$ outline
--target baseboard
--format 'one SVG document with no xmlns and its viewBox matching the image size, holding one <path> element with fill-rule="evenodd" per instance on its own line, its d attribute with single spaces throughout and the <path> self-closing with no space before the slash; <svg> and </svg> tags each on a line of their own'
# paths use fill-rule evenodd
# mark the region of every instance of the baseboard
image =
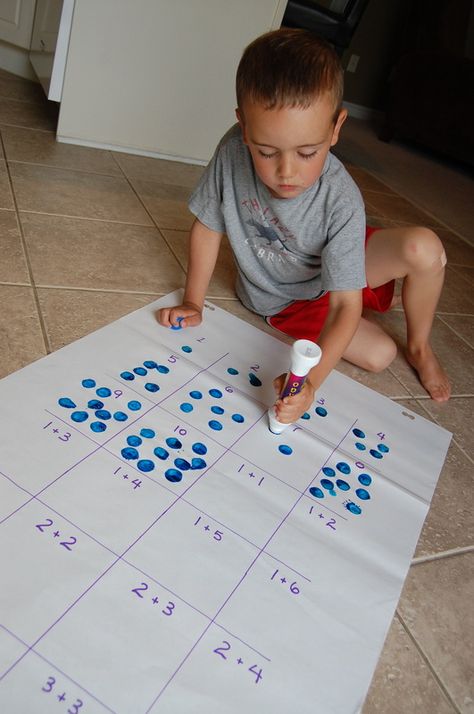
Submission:
<svg viewBox="0 0 474 714">
<path fill-rule="evenodd" d="M 0 41 L 0 68 L 6 71 L 25 79 L 37 81 L 36 75 L 31 65 L 29 58 L 29 50 L 18 47 L 2 41 Z"/>
<path fill-rule="evenodd" d="M 344 108 L 346 108 L 350 117 L 364 120 L 375 119 L 379 120 L 384 117 L 382 111 L 349 102 L 344 101 L 343 104 Z"/>
<path fill-rule="evenodd" d="M 99 142 L 73 138 L 57 134 L 55 139 L 60 143 L 64 143 L 94 148 L 154 158 L 190 164 L 202 166 L 206 166 L 208 161 L 187 157 L 164 154 L 159 152 L 144 150 L 132 147 L 127 147 Z"/>
</svg>

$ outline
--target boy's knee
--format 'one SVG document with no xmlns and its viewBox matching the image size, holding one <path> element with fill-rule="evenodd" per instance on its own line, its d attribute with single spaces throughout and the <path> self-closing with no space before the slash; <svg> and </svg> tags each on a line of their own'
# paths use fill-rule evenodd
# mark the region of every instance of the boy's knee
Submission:
<svg viewBox="0 0 474 714">
<path fill-rule="evenodd" d="M 437 272 L 443 269 L 447 262 L 445 250 L 441 241 L 434 231 L 428 228 L 422 227 L 414 227 L 409 230 L 404 246 L 405 258 L 413 269 L 425 271 L 431 270 Z"/>
<path fill-rule="evenodd" d="M 377 373 L 382 371 L 388 367 L 394 360 L 397 354 L 397 346 L 393 339 L 387 335 L 377 343 L 376 349 L 371 350 L 366 356 L 367 363 L 365 366 L 366 370 L 372 372 Z"/>
</svg>

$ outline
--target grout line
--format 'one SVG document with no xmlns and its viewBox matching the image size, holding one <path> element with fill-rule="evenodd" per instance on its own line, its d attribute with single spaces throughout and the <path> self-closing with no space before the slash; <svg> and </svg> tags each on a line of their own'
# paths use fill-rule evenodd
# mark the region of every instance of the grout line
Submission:
<svg viewBox="0 0 474 714">
<path fill-rule="evenodd" d="M 28 252 L 22 224 L 20 218 L 18 206 L 8 162 L 6 162 L 6 171 L 8 178 L 11 193 L 16 215 L 16 219 L 20 236 L 20 240 L 30 281 L 39 323 L 44 343 L 45 350 L 47 354 L 51 354 L 52 350 L 42 312 L 36 287 L 32 268 Z M 3 153 L 5 154 L 5 149 L 2 135 L 0 131 L 0 142 Z"/>
<path fill-rule="evenodd" d="M 438 314 L 438 317 L 442 323 L 460 339 L 466 344 L 469 348 L 474 349 L 474 346 L 469 343 L 467 339 L 460 334 L 455 328 L 450 325 L 444 320 L 443 320 L 442 316 Z M 459 314 L 455 314 L 456 316 Z"/>
<path fill-rule="evenodd" d="M 109 173 L 106 171 L 101 171 L 90 169 L 83 169 L 70 166 L 64 166 L 60 165 L 43 163 L 41 162 L 27 161 L 15 159 L 6 159 L 11 164 L 16 164 L 50 169 L 70 171 L 81 174 L 85 173 L 100 176 L 107 176 L 113 178 L 122 178 L 120 174 L 116 173 Z"/>
<path fill-rule="evenodd" d="M 412 558 L 411 565 L 414 566 L 428 562 L 431 562 L 467 553 L 474 552 L 474 545 L 469 545 L 471 546 L 466 546 L 452 549 L 429 555 L 416 557 Z"/>
<path fill-rule="evenodd" d="M 399 610 L 397 609 L 396 614 L 403 628 L 420 656 L 425 663 L 429 671 L 448 701 L 452 706 L 457 714 L 462 714 L 461 710 L 457 706 L 448 689 L 438 674 L 421 645 L 417 640 L 402 616 Z"/>
<path fill-rule="evenodd" d="M 21 213 L 62 218 L 89 221 L 93 221 L 107 223 L 127 225 L 131 225 L 154 229 L 157 226 L 143 223 L 121 221 L 108 218 L 87 217 L 85 216 L 56 213 L 50 213 L 42 211 L 23 209 L 19 209 L 20 214 Z"/>
<path fill-rule="evenodd" d="M 23 130 L 30 131 L 37 131 L 43 133 L 52 134 L 53 136 L 57 135 L 54 129 L 44 129 L 26 126 L 21 125 L 17 124 L 11 124 L 7 122 L 0 120 L 0 128 L 5 127 Z"/>
</svg>

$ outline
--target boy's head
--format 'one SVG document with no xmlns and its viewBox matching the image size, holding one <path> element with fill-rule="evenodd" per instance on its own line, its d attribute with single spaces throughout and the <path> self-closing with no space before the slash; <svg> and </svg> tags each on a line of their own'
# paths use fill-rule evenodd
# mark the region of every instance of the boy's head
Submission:
<svg viewBox="0 0 474 714">
<path fill-rule="evenodd" d="M 343 84 L 343 71 L 339 58 L 331 46 L 313 33 L 306 30 L 283 28 L 265 34 L 257 38 L 245 49 L 238 67 L 236 79 L 237 106 L 242 114 L 246 101 L 261 104 L 267 109 L 290 107 L 306 108 L 325 93 L 330 96 L 334 109 L 334 120 L 336 121 L 342 106 Z"/>
<path fill-rule="evenodd" d="M 237 117 L 241 126 L 244 143 L 248 146 L 257 175 L 274 197 L 286 199 L 295 197 L 314 184 L 321 176 L 329 149 L 338 141 L 339 131 L 347 115 L 342 107 L 343 71 L 335 51 L 324 41 L 306 30 L 281 29 L 263 35 L 250 44 L 244 52 L 237 73 Z"/>
</svg>

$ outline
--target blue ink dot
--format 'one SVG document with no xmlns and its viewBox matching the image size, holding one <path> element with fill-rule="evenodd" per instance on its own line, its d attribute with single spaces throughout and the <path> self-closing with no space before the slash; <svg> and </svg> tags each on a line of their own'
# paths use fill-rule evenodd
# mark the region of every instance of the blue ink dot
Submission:
<svg viewBox="0 0 474 714">
<path fill-rule="evenodd" d="M 118 421 L 125 421 L 128 419 L 128 415 L 121 411 L 118 411 L 114 413 L 113 418 Z"/>
<path fill-rule="evenodd" d="M 389 447 L 384 444 L 379 444 L 377 447 L 378 450 L 383 453 L 388 453 L 389 451 Z"/>
<path fill-rule="evenodd" d="M 344 462 L 340 462 L 336 464 L 336 468 L 342 473 L 346 475 L 350 474 L 351 472 L 350 466 L 346 463 Z"/>
<path fill-rule="evenodd" d="M 205 455 L 207 452 L 207 448 L 204 444 L 200 442 L 197 442 L 192 445 L 192 450 L 196 453 L 201 455 Z"/>
<path fill-rule="evenodd" d="M 363 473 L 359 475 L 358 479 L 361 484 L 365 486 L 369 486 L 371 484 L 372 480 L 371 476 L 369 474 Z"/>
<path fill-rule="evenodd" d="M 100 433 L 106 430 L 107 426 L 102 422 L 92 422 L 90 425 L 91 430 L 97 433 Z"/>
<path fill-rule="evenodd" d="M 95 411 L 95 415 L 97 418 L 105 421 L 111 419 L 111 414 L 108 410 L 98 409 L 99 410 Z"/>
<path fill-rule="evenodd" d="M 188 413 L 192 411 L 193 411 L 193 405 L 187 402 L 185 402 L 180 405 L 180 408 L 183 412 Z"/>
<path fill-rule="evenodd" d="M 174 483 L 182 480 L 182 474 L 179 470 L 175 469 L 169 469 L 165 472 L 165 476 L 167 480 Z"/>
<path fill-rule="evenodd" d="M 324 498 L 324 493 L 320 488 L 316 487 L 311 487 L 309 490 L 310 494 L 317 498 Z"/>
<path fill-rule="evenodd" d="M 211 389 L 210 388 L 209 393 L 213 398 L 220 398 L 223 396 L 221 391 L 217 389 Z"/>
<path fill-rule="evenodd" d="M 358 438 L 365 438 L 365 433 L 361 430 L 357 428 L 356 428 L 351 432 Z"/>
<path fill-rule="evenodd" d="M 147 374 L 147 370 L 145 368 L 141 367 L 136 367 L 138 368 L 134 368 L 133 371 L 134 373 L 140 376 L 144 376 Z"/>
<path fill-rule="evenodd" d="M 345 506 L 347 510 L 356 515 L 358 515 L 362 513 L 362 509 L 357 505 L 352 502 L 348 502 Z"/>
<path fill-rule="evenodd" d="M 96 384 L 95 380 L 91 379 L 85 379 L 83 380 L 82 381 L 82 386 L 86 388 L 92 388 L 96 386 Z"/>
<path fill-rule="evenodd" d="M 243 423 L 244 421 L 244 417 L 240 414 L 237 413 L 232 415 L 232 420 L 238 423 Z"/>
<path fill-rule="evenodd" d="M 256 386 L 257 387 L 262 385 L 262 383 L 258 377 L 253 373 L 249 373 L 248 375 L 250 383 L 252 386 Z"/>
<path fill-rule="evenodd" d="M 159 459 L 163 460 L 165 460 L 168 458 L 169 454 L 163 447 L 157 447 L 154 449 L 154 453 Z"/>
<path fill-rule="evenodd" d="M 166 444 L 171 448 L 175 449 L 179 449 L 182 447 L 182 443 L 176 438 L 174 437 L 170 437 L 166 439 Z"/>
<path fill-rule="evenodd" d="M 204 459 L 196 457 L 193 457 L 191 463 L 191 469 L 201 469 L 206 467 L 207 465 Z"/>
<path fill-rule="evenodd" d="M 174 461 L 175 466 L 179 469 L 184 471 L 185 470 L 189 470 L 191 467 L 190 463 L 186 460 L 181 458 L 176 458 Z"/>
<path fill-rule="evenodd" d="M 75 408 L 76 404 L 69 398 L 67 397 L 63 397 L 58 400 L 59 405 L 66 408 Z"/>
<path fill-rule="evenodd" d="M 358 450 L 362 451 L 366 450 L 366 446 L 363 443 L 359 442 L 355 442 L 355 445 Z"/>
<path fill-rule="evenodd" d="M 327 490 L 332 491 L 334 490 L 334 484 L 331 480 L 327 479 L 321 479 L 320 484 L 321 482 L 322 487 Z"/>
<path fill-rule="evenodd" d="M 92 409 L 93 410 L 99 410 L 103 408 L 105 404 L 101 401 L 96 399 L 90 399 L 88 403 L 88 408 Z"/>
<path fill-rule="evenodd" d="M 278 446 L 278 448 L 281 453 L 285 455 L 291 455 L 292 451 L 293 451 L 291 447 L 288 445 L 283 444 Z"/>
<path fill-rule="evenodd" d="M 212 412 L 215 414 L 221 415 L 224 413 L 224 409 L 222 407 L 218 406 L 212 406 L 211 408 L 211 412 Z"/>
<path fill-rule="evenodd" d="M 164 365 L 157 365 L 156 369 L 157 369 L 159 373 L 166 374 L 170 372 L 169 368 Z"/>
<path fill-rule="evenodd" d="M 371 448 L 370 453 L 374 458 L 378 459 L 382 459 L 383 457 L 382 453 L 374 449 L 372 449 Z"/>
<path fill-rule="evenodd" d="M 231 367 L 227 369 L 227 371 L 230 375 L 234 375 L 234 376 L 238 374 L 239 373 L 237 369 Z"/>
<path fill-rule="evenodd" d="M 96 390 L 96 394 L 100 397 L 109 397 L 111 394 L 112 393 L 110 389 L 106 387 L 101 387 Z"/>
<path fill-rule="evenodd" d="M 129 435 L 126 440 L 129 445 L 134 447 L 138 446 L 142 444 L 142 439 L 139 437 L 135 435 Z"/>
<path fill-rule="evenodd" d="M 301 418 L 305 420 L 309 420 L 311 418 L 309 413 L 305 412 L 302 416 Z"/>
<path fill-rule="evenodd" d="M 148 459 L 142 459 L 137 462 L 137 468 L 143 472 L 148 472 L 152 471 L 155 467 L 155 466 L 154 462 Z"/>
<path fill-rule="evenodd" d="M 189 393 L 192 399 L 200 399 L 202 398 L 202 394 L 201 392 L 197 390 L 194 390 Z"/>
<path fill-rule="evenodd" d="M 222 425 L 219 421 L 215 420 L 210 420 L 208 423 L 209 427 L 214 430 L 217 431 L 218 431 L 222 430 L 223 426 Z"/>
<path fill-rule="evenodd" d="M 141 404 L 139 401 L 135 400 L 130 400 L 132 401 L 128 402 L 128 408 L 132 411 L 136 411 L 140 410 L 142 405 Z"/>
<path fill-rule="evenodd" d="M 350 489 L 350 485 L 345 481 L 341 479 L 337 479 L 336 482 L 337 487 L 342 490 L 345 491 L 349 490 Z"/>
<path fill-rule="evenodd" d="M 177 318 L 177 325 L 170 325 L 170 328 L 173 330 L 181 330 L 181 323 L 184 318 L 183 316 Z"/>
<path fill-rule="evenodd" d="M 125 371 L 120 374 L 121 379 L 122 378 L 128 381 L 132 381 L 135 379 L 135 375 L 131 372 L 129 371 Z"/>
<path fill-rule="evenodd" d="M 370 499 L 370 495 L 368 491 L 364 489 L 360 488 L 356 489 L 356 495 L 362 500 L 368 500 Z"/>
<path fill-rule="evenodd" d="M 337 495 L 336 491 L 333 489 L 331 490 L 329 490 L 329 495 L 333 496 L 333 497 Z"/>
<path fill-rule="evenodd" d="M 326 417 L 328 412 L 327 411 L 325 408 L 318 406 L 315 410 L 315 411 L 317 415 L 322 417 Z"/>
<path fill-rule="evenodd" d="M 140 431 L 140 435 L 145 438 L 149 439 L 155 437 L 156 434 L 154 430 L 149 428 L 142 428 Z"/>
<path fill-rule="evenodd" d="M 152 360 L 145 360 L 144 363 L 143 363 L 146 368 L 151 369 L 157 368 L 157 366 L 158 366 L 156 362 Z"/>
<path fill-rule="evenodd" d="M 78 412 L 73 412 L 71 415 L 71 419 L 76 422 L 83 422 L 87 420 L 88 416 L 87 412 L 83 411 L 76 411 Z"/>
<path fill-rule="evenodd" d="M 329 467 L 323 467 L 322 470 L 325 475 L 330 478 L 335 476 L 336 475 L 335 470 Z"/>
<path fill-rule="evenodd" d="M 154 393 L 160 390 L 160 386 L 155 383 L 147 382 L 145 385 L 145 389 L 150 392 Z"/>
<path fill-rule="evenodd" d="M 126 447 L 121 450 L 121 454 L 125 460 L 134 460 L 138 459 L 139 455 L 139 452 L 134 448 Z"/>
<path fill-rule="evenodd" d="M 190 346 L 186 345 L 185 345 L 181 347 L 182 351 L 186 353 L 190 353 L 192 352 L 192 348 Z"/>
</svg>

